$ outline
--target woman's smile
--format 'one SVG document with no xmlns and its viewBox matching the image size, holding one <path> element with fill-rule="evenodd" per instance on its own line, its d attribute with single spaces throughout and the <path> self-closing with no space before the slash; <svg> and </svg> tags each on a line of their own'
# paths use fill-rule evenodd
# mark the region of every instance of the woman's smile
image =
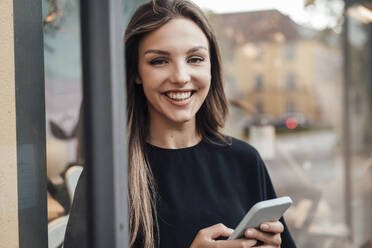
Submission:
<svg viewBox="0 0 372 248">
<path fill-rule="evenodd" d="M 163 94 L 171 104 L 173 104 L 177 106 L 183 106 L 191 102 L 193 94 L 197 91 L 194 90 L 185 90 L 181 91 L 168 91 L 163 93 Z"/>
</svg>

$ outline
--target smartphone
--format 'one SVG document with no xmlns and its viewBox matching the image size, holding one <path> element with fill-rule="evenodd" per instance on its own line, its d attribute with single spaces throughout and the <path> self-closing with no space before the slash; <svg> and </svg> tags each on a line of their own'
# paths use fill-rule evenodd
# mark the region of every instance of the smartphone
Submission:
<svg viewBox="0 0 372 248">
<path fill-rule="evenodd" d="M 291 197 L 286 196 L 274 199 L 262 201 L 257 203 L 250 209 L 230 236 L 227 240 L 232 240 L 240 238 L 244 235 L 244 231 L 248 228 L 259 228 L 262 223 L 267 222 L 275 221 L 279 220 L 284 213 L 290 206 L 292 203 Z"/>
</svg>

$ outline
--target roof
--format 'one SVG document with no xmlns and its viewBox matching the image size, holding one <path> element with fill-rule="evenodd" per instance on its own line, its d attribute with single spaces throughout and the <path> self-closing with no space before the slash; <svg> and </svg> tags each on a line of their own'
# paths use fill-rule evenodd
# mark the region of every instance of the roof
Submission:
<svg viewBox="0 0 372 248">
<path fill-rule="evenodd" d="M 247 12 L 241 12 L 221 14 L 218 15 L 218 20 L 223 29 L 225 35 L 233 39 L 236 43 L 240 44 L 248 42 L 269 41 L 274 41 L 281 42 L 294 40 L 304 38 L 304 28 L 299 25 L 287 16 L 278 11 L 279 10 L 267 10 Z M 308 34 L 309 30 L 305 33 Z"/>
</svg>

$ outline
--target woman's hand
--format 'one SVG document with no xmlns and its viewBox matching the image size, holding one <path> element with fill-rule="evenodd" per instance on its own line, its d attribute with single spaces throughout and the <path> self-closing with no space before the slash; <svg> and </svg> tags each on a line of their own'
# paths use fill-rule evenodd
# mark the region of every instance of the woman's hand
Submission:
<svg viewBox="0 0 372 248">
<path fill-rule="evenodd" d="M 282 223 L 280 221 L 276 221 L 274 222 L 268 222 L 261 224 L 260 229 L 261 230 L 259 230 L 252 228 L 248 228 L 245 232 L 244 234 L 247 239 L 254 239 L 260 241 L 261 241 L 262 245 L 256 247 L 269 248 L 280 248 L 281 242 L 282 244 L 281 236 L 280 234 L 284 231 L 284 227 Z"/>
<path fill-rule="evenodd" d="M 257 244 L 257 239 L 247 239 L 225 240 L 215 240 L 216 238 L 221 237 L 228 237 L 232 234 L 233 230 L 220 223 L 204 229 L 200 230 L 191 244 L 190 248 L 243 248 L 241 247 L 248 248 L 252 247 Z"/>
</svg>

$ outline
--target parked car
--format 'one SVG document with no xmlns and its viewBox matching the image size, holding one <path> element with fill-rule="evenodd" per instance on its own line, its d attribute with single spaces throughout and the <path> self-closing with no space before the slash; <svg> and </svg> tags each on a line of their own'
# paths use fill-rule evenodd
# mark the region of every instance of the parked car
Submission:
<svg viewBox="0 0 372 248">
<path fill-rule="evenodd" d="M 295 113 L 297 114 L 288 114 L 276 120 L 273 124 L 276 128 L 278 130 L 287 130 L 304 129 L 309 128 L 310 125 L 309 122 L 303 114 Z"/>
</svg>

